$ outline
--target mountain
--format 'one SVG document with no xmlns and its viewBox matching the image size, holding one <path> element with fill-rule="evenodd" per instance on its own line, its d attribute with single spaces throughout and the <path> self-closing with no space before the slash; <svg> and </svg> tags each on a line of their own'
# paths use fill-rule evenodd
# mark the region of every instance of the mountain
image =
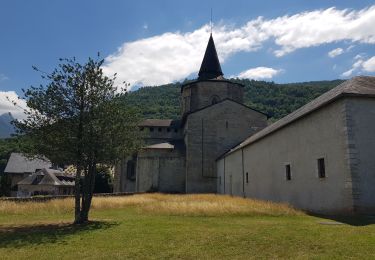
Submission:
<svg viewBox="0 0 375 260">
<path fill-rule="evenodd" d="M 298 83 L 278 84 L 273 82 L 259 81 L 244 79 L 232 79 L 233 82 L 244 84 L 244 103 L 249 106 L 255 109 L 263 112 L 269 115 L 272 121 L 279 119 L 307 103 L 325 92 L 342 83 L 344 80 L 320 81 L 304 82 Z M 180 100 L 181 86 L 184 82 L 152 87 L 143 87 L 135 91 L 128 93 L 125 98 L 127 104 L 136 107 L 143 118 L 168 119 L 176 119 L 180 117 Z"/>
<path fill-rule="evenodd" d="M 0 116 L 0 138 L 7 138 L 11 136 L 11 134 L 15 132 L 15 130 L 12 124 L 11 123 L 12 120 L 14 120 L 13 115 L 12 117 L 11 113 L 5 113 L 1 115 Z"/>
</svg>

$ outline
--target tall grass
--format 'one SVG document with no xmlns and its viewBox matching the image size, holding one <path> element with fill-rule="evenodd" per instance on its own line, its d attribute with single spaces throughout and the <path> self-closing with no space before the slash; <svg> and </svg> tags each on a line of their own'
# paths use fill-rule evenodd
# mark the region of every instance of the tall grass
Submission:
<svg viewBox="0 0 375 260">
<path fill-rule="evenodd" d="M 288 215 L 301 215 L 303 213 L 285 204 L 274 203 L 270 202 L 222 195 L 206 194 L 179 195 L 161 194 L 156 193 L 152 194 L 143 194 L 130 196 L 116 197 L 93 197 L 92 210 L 100 210 L 130 207 L 135 208 L 142 213 L 153 214 L 177 215 L 190 216 L 213 216 L 236 215 L 267 215 L 271 216 Z M 7 214 L 56 214 L 73 213 L 74 200 L 71 197 L 66 199 L 57 199 L 44 202 L 18 202 L 0 201 L 0 213 Z"/>
</svg>

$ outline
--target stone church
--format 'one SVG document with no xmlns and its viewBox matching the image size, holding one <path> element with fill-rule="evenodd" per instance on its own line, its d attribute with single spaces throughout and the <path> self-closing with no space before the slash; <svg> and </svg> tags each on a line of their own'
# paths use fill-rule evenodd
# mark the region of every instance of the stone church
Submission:
<svg viewBox="0 0 375 260">
<path fill-rule="evenodd" d="M 221 155 L 251 135 L 267 126 L 267 115 L 243 104 L 243 85 L 231 82 L 224 78 L 212 36 L 211 34 L 208 43 L 198 75 L 198 79 L 182 86 L 181 91 L 181 102 L 182 114 L 179 120 L 148 119 L 141 123 L 139 127 L 144 133 L 146 145 L 135 155 L 124 160 L 115 170 L 114 190 L 118 192 L 142 192 L 153 191 L 179 193 L 208 193 L 217 192 L 216 159 Z"/>
<path fill-rule="evenodd" d="M 135 155 L 126 159 L 116 168 L 115 179 L 115 191 L 128 192 L 143 192 L 152 191 L 182 193 L 218 193 L 285 203 L 310 211 L 329 214 L 362 212 L 375 214 L 375 77 L 359 76 L 345 82 L 317 98 L 271 125 L 267 125 L 267 115 L 243 104 L 243 86 L 224 79 L 213 40 L 211 35 L 206 49 L 197 80 L 181 86 L 181 100 L 182 112 L 180 120 L 169 120 L 149 119 L 142 122 L 139 129 L 145 133 L 145 146 Z"/>
</svg>

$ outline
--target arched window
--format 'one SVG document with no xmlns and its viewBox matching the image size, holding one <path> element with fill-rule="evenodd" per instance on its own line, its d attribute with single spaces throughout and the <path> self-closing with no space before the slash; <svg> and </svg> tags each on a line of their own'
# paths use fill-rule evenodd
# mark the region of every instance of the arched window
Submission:
<svg viewBox="0 0 375 260">
<path fill-rule="evenodd" d="M 215 95 L 211 97 L 211 103 L 212 105 L 217 103 L 221 100 L 220 99 L 217 95 Z"/>
</svg>

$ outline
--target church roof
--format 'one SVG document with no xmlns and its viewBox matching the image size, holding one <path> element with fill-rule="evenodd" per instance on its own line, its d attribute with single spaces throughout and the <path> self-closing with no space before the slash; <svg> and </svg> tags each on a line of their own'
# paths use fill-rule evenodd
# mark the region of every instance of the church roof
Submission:
<svg viewBox="0 0 375 260">
<path fill-rule="evenodd" d="M 322 107 L 333 102 L 339 98 L 345 96 L 356 96 L 375 97 L 375 77 L 369 76 L 358 76 L 346 81 L 315 99 L 298 109 L 265 128 L 253 135 L 249 137 L 241 143 L 223 155 L 224 156 L 244 147 L 261 139 L 293 122 Z"/>
<path fill-rule="evenodd" d="M 179 120 L 165 119 L 145 119 L 147 120 L 143 120 L 139 125 L 139 126 L 144 127 L 164 127 L 179 128 L 180 126 L 180 122 Z"/>
<path fill-rule="evenodd" d="M 198 80 L 216 79 L 216 78 L 220 77 L 224 76 L 223 75 L 218 57 L 213 38 L 211 33 L 207 46 L 201 66 L 198 75 L 199 75 Z"/>
</svg>

